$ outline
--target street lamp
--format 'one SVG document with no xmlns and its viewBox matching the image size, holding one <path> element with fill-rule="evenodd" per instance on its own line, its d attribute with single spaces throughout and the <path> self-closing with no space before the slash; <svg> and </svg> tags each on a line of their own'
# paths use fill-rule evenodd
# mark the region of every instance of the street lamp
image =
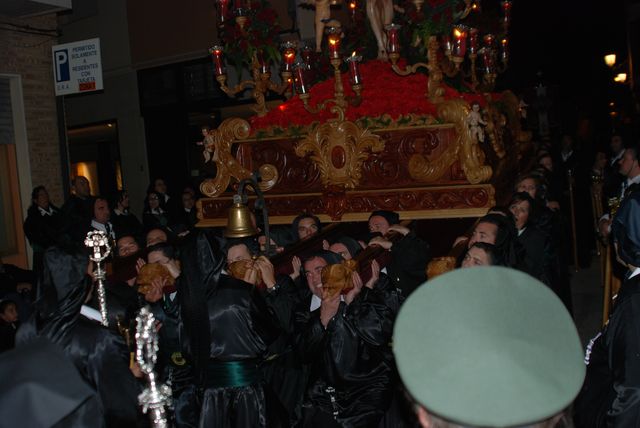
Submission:
<svg viewBox="0 0 640 428">
<path fill-rule="evenodd" d="M 627 74 L 625 73 L 618 73 L 614 78 L 614 80 L 615 82 L 624 84 L 625 83 L 627 78 Z"/>
<path fill-rule="evenodd" d="M 612 67 L 615 65 L 616 59 L 616 54 L 608 54 L 604 56 L 604 60 L 606 64 L 608 67 Z"/>
</svg>

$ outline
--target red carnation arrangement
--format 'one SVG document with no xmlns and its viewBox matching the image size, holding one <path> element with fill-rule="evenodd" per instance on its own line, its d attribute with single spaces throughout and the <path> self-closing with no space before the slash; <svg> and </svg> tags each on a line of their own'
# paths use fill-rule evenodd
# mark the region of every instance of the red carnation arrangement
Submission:
<svg viewBox="0 0 640 428">
<path fill-rule="evenodd" d="M 390 64 L 382 61 L 370 61 L 360 65 L 360 71 L 363 83 L 362 100 L 360 106 L 349 106 L 346 110 L 345 119 L 355 121 L 365 117 L 374 119 L 388 114 L 394 121 L 409 115 L 428 116 L 436 116 L 437 106 L 429 101 L 426 95 L 428 75 L 417 73 L 405 77 L 397 75 L 391 68 Z M 270 111 L 265 117 L 254 116 L 250 120 L 254 132 L 272 127 L 286 130 L 292 126 L 307 126 L 317 121 L 324 122 L 336 116 L 326 109 L 316 114 L 308 113 L 298 95 Z M 312 108 L 326 100 L 334 97 L 334 77 L 311 87 L 309 103 Z M 445 90 L 444 99 L 460 98 L 468 102 L 478 101 L 483 107 L 486 103 L 485 97 L 479 94 L 463 93 L 442 84 Z M 355 96 L 349 85 L 348 74 L 342 73 L 345 96 Z M 404 64 L 399 63 L 400 68 L 404 68 Z"/>
</svg>

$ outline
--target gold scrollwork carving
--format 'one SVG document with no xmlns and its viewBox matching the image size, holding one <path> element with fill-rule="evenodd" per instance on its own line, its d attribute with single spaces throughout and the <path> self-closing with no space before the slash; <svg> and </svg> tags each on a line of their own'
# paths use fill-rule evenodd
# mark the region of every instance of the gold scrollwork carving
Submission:
<svg viewBox="0 0 640 428">
<path fill-rule="evenodd" d="M 457 136 L 455 140 L 439 158 L 430 161 L 420 154 L 413 155 L 409 160 L 408 166 L 411 177 L 422 182 L 433 182 L 440 178 L 451 166 L 455 160 L 459 160 L 466 177 L 471 184 L 486 182 L 492 176 L 492 170 L 490 166 L 484 165 L 485 157 L 484 153 L 471 133 L 466 120 L 470 111 L 469 105 L 465 101 L 453 99 L 438 103 L 438 117 L 448 123 L 454 123 Z"/>
<path fill-rule="evenodd" d="M 239 181 L 251 177 L 251 171 L 243 167 L 233 155 L 231 150 L 235 140 L 247 138 L 249 136 L 250 126 L 247 121 L 239 118 L 231 118 L 223 121 L 217 129 L 209 131 L 205 137 L 204 146 L 213 148 L 213 153 L 212 160 L 216 165 L 217 170 L 214 178 L 204 180 L 200 187 L 201 192 L 208 197 L 216 197 L 225 191 L 233 178 Z M 266 191 L 272 188 L 275 184 L 278 178 L 278 172 L 275 166 L 269 164 L 265 164 L 258 167 L 263 179 L 259 184 L 262 191 Z"/>
<path fill-rule="evenodd" d="M 350 121 L 337 120 L 324 123 L 319 126 L 295 147 L 296 156 L 303 157 L 311 153 L 310 157 L 319 169 L 324 187 L 341 187 L 347 189 L 354 189 L 360 182 L 362 175 L 362 163 L 368 158 L 370 153 L 378 153 L 384 151 L 384 142 L 376 135 Z"/>
</svg>

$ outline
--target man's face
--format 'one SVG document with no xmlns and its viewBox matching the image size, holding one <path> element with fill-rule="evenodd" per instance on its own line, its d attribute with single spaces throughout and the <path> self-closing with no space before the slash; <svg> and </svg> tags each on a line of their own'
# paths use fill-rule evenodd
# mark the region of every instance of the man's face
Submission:
<svg viewBox="0 0 640 428">
<path fill-rule="evenodd" d="M 241 244 L 230 247 L 227 253 L 227 266 L 237 261 L 247 260 L 251 260 L 252 257 L 246 245 Z"/>
<path fill-rule="evenodd" d="M 553 172 L 553 162 L 551 157 L 550 156 L 546 156 L 542 158 L 541 158 L 539 162 L 539 163 L 546 171 Z"/>
<path fill-rule="evenodd" d="M 634 176 L 634 172 L 636 172 L 638 165 L 638 160 L 634 159 L 634 155 L 632 150 L 626 150 L 619 162 L 620 167 L 619 168 L 619 172 L 626 177 L 631 178 Z"/>
<path fill-rule="evenodd" d="M 153 210 L 153 209 L 157 209 L 160 205 L 160 197 L 158 193 L 153 192 L 148 195 L 148 200 L 149 208 Z"/>
<path fill-rule="evenodd" d="M 370 232 L 378 232 L 383 235 L 386 234 L 390 226 L 389 222 L 385 218 L 377 215 L 370 218 L 368 223 Z"/>
<path fill-rule="evenodd" d="M 498 228 L 497 226 L 491 223 L 487 223 L 481 222 L 476 226 L 470 239 L 468 245 L 469 248 L 476 242 L 483 242 L 491 244 L 495 244 Z"/>
<path fill-rule="evenodd" d="M 343 259 L 347 260 L 351 260 L 353 258 L 352 257 L 348 249 L 344 244 L 338 242 L 333 244 L 329 247 L 329 251 L 333 252 L 340 255 Z"/>
<path fill-rule="evenodd" d="M 0 313 L 0 318 L 2 318 L 5 322 L 9 323 L 13 323 L 18 321 L 18 316 L 17 309 L 15 304 L 10 304 L 5 308 L 4 312 Z"/>
<path fill-rule="evenodd" d="M 153 229 L 147 233 L 146 240 L 146 246 L 148 247 L 155 244 L 162 242 L 167 242 L 168 238 L 165 232 L 159 229 Z"/>
<path fill-rule="evenodd" d="M 523 228 L 527 224 L 529 217 L 530 206 L 528 201 L 524 200 L 525 201 L 519 201 L 512 204 L 509 209 L 513 215 L 515 221 L 516 227 L 519 230 Z"/>
<path fill-rule="evenodd" d="M 485 251 L 479 248 L 475 247 L 470 247 L 465 256 L 461 265 L 464 268 L 479 266 L 488 266 L 491 264 L 489 258 L 489 257 Z"/>
<path fill-rule="evenodd" d="M 194 199 L 191 193 L 184 193 L 182 196 L 182 203 L 184 208 L 189 209 L 193 208 L 194 204 Z"/>
<path fill-rule="evenodd" d="M 300 240 L 305 240 L 316 234 L 318 232 L 318 228 L 313 218 L 304 218 L 298 222 L 298 234 Z"/>
<path fill-rule="evenodd" d="M 44 209 L 48 209 L 50 202 L 49 196 L 47 191 L 44 189 L 42 189 L 38 191 L 35 202 L 37 206 L 42 208 Z"/>
<path fill-rule="evenodd" d="M 117 240 L 117 252 L 119 257 L 126 257 L 131 255 L 137 253 L 140 249 L 138 244 L 133 237 L 129 236 L 125 236 Z"/>
<path fill-rule="evenodd" d="M 124 209 L 128 209 L 130 205 L 130 201 L 128 193 L 124 193 L 122 196 L 120 203 L 120 206 Z"/>
<path fill-rule="evenodd" d="M 537 188 L 535 180 L 531 178 L 526 178 L 518 183 L 517 188 L 517 192 L 527 192 L 531 197 L 535 199 L 537 191 Z"/>
<path fill-rule="evenodd" d="M 166 185 L 163 179 L 156 179 L 154 185 L 154 190 L 159 193 L 164 194 L 166 193 L 167 189 Z"/>
<path fill-rule="evenodd" d="M 83 198 L 88 197 L 90 194 L 90 188 L 89 181 L 84 177 L 77 177 L 75 181 L 75 185 L 74 187 L 76 195 Z"/>
<path fill-rule="evenodd" d="M 97 199 L 94 205 L 94 218 L 98 223 L 105 224 L 109 221 L 110 217 L 110 212 L 107 201 L 103 199 Z"/>
<path fill-rule="evenodd" d="M 616 135 L 612 137 L 610 142 L 610 146 L 612 153 L 616 154 L 620 152 L 620 151 L 624 149 L 623 144 L 622 138 L 620 136 Z"/>
<path fill-rule="evenodd" d="M 308 284 L 310 290 L 315 296 L 321 297 L 322 293 L 322 280 L 321 276 L 322 268 L 328 264 L 322 257 L 316 257 L 308 260 L 304 263 L 304 268 L 305 274 Z"/>
<path fill-rule="evenodd" d="M 153 251 L 148 254 L 147 258 L 147 262 L 151 264 L 155 263 L 159 264 L 163 264 L 163 265 L 168 263 L 172 260 L 171 259 L 164 255 L 162 251 Z"/>
</svg>

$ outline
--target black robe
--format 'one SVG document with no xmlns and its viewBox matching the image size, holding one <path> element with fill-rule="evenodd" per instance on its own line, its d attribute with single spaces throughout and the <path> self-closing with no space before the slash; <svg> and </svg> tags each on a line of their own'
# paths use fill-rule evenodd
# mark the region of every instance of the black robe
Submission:
<svg viewBox="0 0 640 428">
<path fill-rule="evenodd" d="M 51 215 L 42 214 L 37 205 L 30 205 L 23 227 L 24 232 L 33 250 L 33 270 L 38 273 L 42 272 L 43 266 L 43 255 L 45 250 L 51 246 L 56 244 L 60 241 L 64 224 L 64 219 L 60 210 L 52 205 L 50 205 Z"/>
<path fill-rule="evenodd" d="M 409 296 L 416 288 L 427 280 L 426 273 L 426 269 L 430 258 L 430 249 L 428 244 L 415 234 L 416 233 L 412 231 L 398 241 L 394 243 L 391 249 L 391 262 L 386 266 L 387 273 L 397 288 L 401 290 L 405 298 Z"/>
<path fill-rule="evenodd" d="M 80 311 L 87 294 L 87 280 L 86 276 L 87 258 L 80 254 L 68 254 L 53 246 L 45 252 L 45 269 L 41 286 L 42 295 L 37 303 L 37 310 L 29 320 L 19 328 L 15 346 L 20 347 L 42 337 L 60 346 L 68 358 L 72 361 L 84 380 L 96 391 L 103 411 L 106 426 L 121 427 L 136 426 L 138 418 L 137 396 L 140 391 L 140 387 L 129 369 L 129 352 L 122 336 L 81 315 Z"/>
<path fill-rule="evenodd" d="M 306 383 L 306 374 L 304 366 L 295 348 L 294 310 L 300 302 L 300 295 L 295 284 L 288 275 L 278 275 L 276 279 L 276 286 L 271 290 L 263 290 L 267 304 L 275 313 L 281 328 L 279 336 L 268 348 L 268 354 L 261 367 L 266 382 L 275 393 L 287 412 L 289 421 L 292 425 L 300 419 L 300 409 Z"/>
<path fill-rule="evenodd" d="M 128 212 L 120 214 L 113 212 L 111 213 L 110 222 L 112 223 L 116 237 L 116 239 L 126 235 L 131 235 L 139 239 L 142 237 L 143 228 L 142 225 L 138 219 L 134 214 Z"/>
<path fill-rule="evenodd" d="M 550 248 L 551 244 L 548 236 L 534 225 L 527 225 L 523 231 L 518 236 L 517 240 L 520 244 L 523 250 L 522 270 L 547 285 L 551 285 L 551 265 L 550 267 L 551 259 Z"/>
<path fill-rule="evenodd" d="M 574 419 L 577 428 L 586 427 L 636 427 L 640 418 L 640 274 L 623 283 L 616 301 L 608 323 L 600 334 L 593 339 L 588 348 L 586 358 L 588 362 L 586 379 L 582 389 L 574 405 Z"/>
<path fill-rule="evenodd" d="M 392 399 L 394 372 L 390 346 L 394 314 L 383 297 L 365 290 L 349 305 L 341 301 L 337 312 L 325 329 L 320 320 L 320 308 L 310 313 L 307 308 L 307 319 L 299 337 L 299 351 L 303 359 L 309 366 L 309 380 L 303 407 L 303 427 L 325 426 L 362 427 L 376 427 L 382 419 Z"/>
<path fill-rule="evenodd" d="M 267 355 L 269 345 L 277 338 L 279 331 L 275 316 L 266 304 L 264 297 L 256 287 L 221 273 L 225 258 L 216 239 L 201 233 L 198 237 L 186 244 L 181 252 L 182 266 L 181 283 L 178 287 L 184 333 L 182 337 L 186 356 L 193 361 L 196 380 L 202 389 L 199 427 L 265 427 L 286 426 L 286 421 L 281 420 L 283 410 L 261 376 L 259 366 Z"/>
</svg>

